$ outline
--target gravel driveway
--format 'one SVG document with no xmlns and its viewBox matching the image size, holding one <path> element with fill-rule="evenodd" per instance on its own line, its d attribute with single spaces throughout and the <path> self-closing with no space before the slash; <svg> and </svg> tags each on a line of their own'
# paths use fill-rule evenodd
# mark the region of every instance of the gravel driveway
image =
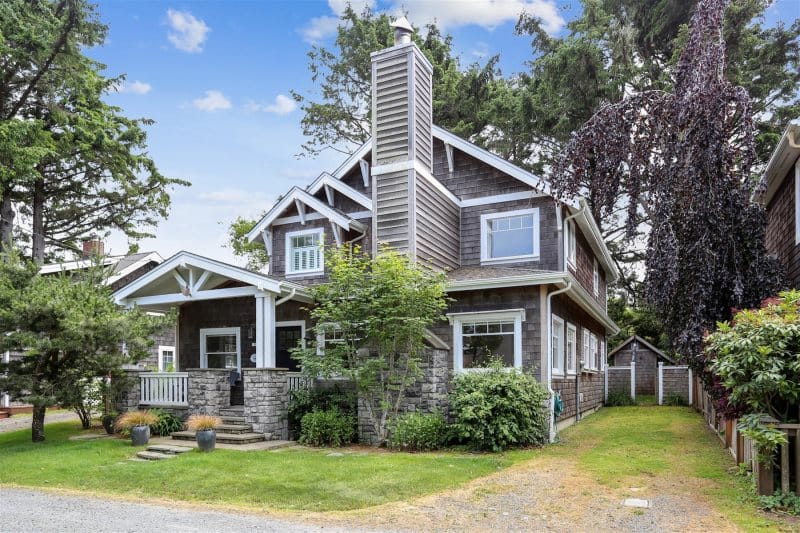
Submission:
<svg viewBox="0 0 800 533">
<path fill-rule="evenodd" d="M 180 507 L 176 508 L 151 504 L 134 503 L 115 500 L 103 500 L 74 495 L 55 494 L 24 489 L 1 488 L 0 496 L 0 532 L 5 533 L 93 531 L 91 532 L 145 532 L 164 531 L 175 532 L 214 531 L 237 532 L 253 531 L 266 532 L 341 531 L 334 528 L 327 528 L 305 524 L 296 524 L 264 516 L 203 510 L 196 508 Z"/>
<path fill-rule="evenodd" d="M 31 414 L 14 415 L 10 418 L 0 419 L 0 433 L 25 429 L 30 429 L 31 425 Z M 45 412 L 45 423 L 61 422 L 73 420 L 78 420 L 77 414 L 73 412 L 61 412 L 53 413 Z"/>
</svg>

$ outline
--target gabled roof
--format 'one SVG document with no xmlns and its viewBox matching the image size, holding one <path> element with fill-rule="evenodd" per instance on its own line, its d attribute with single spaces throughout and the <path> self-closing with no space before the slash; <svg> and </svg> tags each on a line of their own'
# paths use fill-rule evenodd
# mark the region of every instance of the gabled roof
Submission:
<svg viewBox="0 0 800 533">
<path fill-rule="evenodd" d="M 762 199 L 763 204 L 767 205 L 771 200 L 783 182 L 791 168 L 800 156 L 800 119 L 795 119 L 790 122 L 773 152 L 764 173 L 764 177 L 767 187 L 766 191 Z"/>
<path fill-rule="evenodd" d="M 193 267 L 228 280 L 238 281 L 253 286 L 259 290 L 279 294 L 288 285 L 295 289 L 294 284 L 283 282 L 262 274 L 185 251 L 180 251 L 146 274 L 114 292 L 113 296 L 116 302 L 120 302 L 134 295 L 143 289 L 158 282 L 163 278 L 170 278 L 174 275 L 173 271 L 180 268 L 185 269 Z M 199 291 L 203 289 L 209 276 L 204 279 L 200 278 L 190 290 Z M 172 280 L 173 285 L 176 280 Z"/>
<path fill-rule="evenodd" d="M 321 189 L 326 188 L 326 194 L 328 190 L 334 190 L 340 193 L 361 205 L 371 211 L 372 209 L 372 200 L 360 192 L 345 183 L 324 171 L 306 190 L 312 195 L 316 195 Z"/>
<path fill-rule="evenodd" d="M 609 359 L 617 353 L 621 351 L 631 344 L 635 340 L 649 350 L 655 353 L 659 359 L 662 359 L 670 363 L 674 364 L 675 360 L 668 356 L 662 351 L 638 335 L 633 335 L 624 341 L 608 354 Z"/>
<path fill-rule="evenodd" d="M 247 235 L 247 239 L 251 242 L 261 238 L 261 232 L 268 227 L 288 208 L 295 202 L 299 202 L 315 210 L 327 218 L 332 222 L 347 230 L 354 229 L 358 231 L 362 231 L 366 228 L 362 223 L 352 218 L 345 213 L 328 205 L 305 190 L 297 187 L 293 187 L 286 196 L 285 196 L 277 203 L 273 207 L 253 228 Z"/>
<path fill-rule="evenodd" d="M 110 276 L 104 282 L 105 285 L 111 285 L 120 279 L 146 265 L 151 262 L 159 263 L 163 262 L 163 258 L 156 252 L 143 252 L 124 256 L 108 256 L 102 257 L 99 261 L 99 265 L 106 267 L 111 267 L 110 272 Z M 98 264 L 97 260 L 93 258 L 89 258 L 79 260 L 66 262 L 45 264 L 40 269 L 40 273 L 45 274 L 52 274 L 62 272 L 68 272 L 78 270 L 84 270 Z"/>
</svg>

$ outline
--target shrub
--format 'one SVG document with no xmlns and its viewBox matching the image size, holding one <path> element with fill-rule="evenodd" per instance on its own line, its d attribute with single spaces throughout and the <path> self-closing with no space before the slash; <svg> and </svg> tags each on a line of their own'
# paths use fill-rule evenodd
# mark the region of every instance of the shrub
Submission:
<svg viewBox="0 0 800 533">
<path fill-rule="evenodd" d="M 635 402 L 628 391 L 609 391 L 608 397 L 606 401 L 605 400 L 605 405 L 610 407 L 627 406 L 631 406 L 635 405 Z"/>
<path fill-rule="evenodd" d="M 485 370 L 460 374 L 454 379 L 450 399 L 451 410 L 455 420 L 453 428 L 457 437 L 476 449 L 499 451 L 511 446 L 538 445 L 544 444 L 548 439 L 549 417 L 547 405 L 548 393 L 532 376 L 516 370 L 503 368 L 494 364 Z"/>
<path fill-rule="evenodd" d="M 407 413 L 396 418 L 389 442 L 391 447 L 409 450 L 434 450 L 442 447 L 447 443 L 449 427 L 440 411 L 428 414 L 418 413 Z"/>
<path fill-rule="evenodd" d="M 187 428 L 192 431 L 201 431 L 214 429 L 218 427 L 222 422 L 220 418 L 215 416 L 202 414 L 196 414 L 189 417 L 186 424 Z"/>
<path fill-rule="evenodd" d="M 765 495 L 759 496 L 759 501 L 760 505 L 764 510 L 773 512 L 777 511 L 793 515 L 800 515 L 800 497 L 793 492 L 783 493 L 777 491 L 772 495 Z"/>
<path fill-rule="evenodd" d="M 124 430 L 139 426 L 151 426 L 159 421 L 157 416 L 149 411 L 129 411 L 120 416 L 117 420 L 115 427 L 119 430 Z"/>
<path fill-rule="evenodd" d="M 664 401 L 665 405 L 672 406 L 685 406 L 686 402 L 681 394 L 675 393 L 669 393 Z"/>
<path fill-rule="evenodd" d="M 293 432 L 299 432 L 303 416 L 313 411 L 326 411 L 334 408 L 343 414 L 351 416 L 355 419 L 357 415 L 357 398 L 354 390 L 345 389 L 337 384 L 332 387 L 326 388 L 318 388 L 297 390 L 291 391 L 287 414 L 289 429 Z M 354 423 L 354 430 L 357 428 Z"/>
<path fill-rule="evenodd" d="M 356 433 L 356 420 L 353 416 L 341 413 L 336 407 L 326 410 L 318 410 L 307 413 L 301 419 L 300 443 L 315 446 L 332 446 L 337 447 L 352 442 Z"/>
<path fill-rule="evenodd" d="M 149 411 L 158 417 L 158 421 L 155 423 L 150 425 L 151 433 L 158 436 L 168 436 L 174 432 L 181 431 L 183 428 L 183 421 L 178 417 L 160 409 L 153 409 Z"/>
</svg>

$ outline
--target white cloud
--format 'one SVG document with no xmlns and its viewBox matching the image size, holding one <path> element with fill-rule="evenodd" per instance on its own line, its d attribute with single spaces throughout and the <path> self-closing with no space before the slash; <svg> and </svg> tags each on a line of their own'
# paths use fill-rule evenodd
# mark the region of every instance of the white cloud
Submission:
<svg viewBox="0 0 800 533">
<path fill-rule="evenodd" d="M 338 16 L 340 16 L 344 13 L 348 3 L 356 13 L 361 13 L 364 9 L 366 7 L 374 8 L 375 4 L 375 0 L 328 0 L 328 4 L 332 11 Z"/>
<path fill-rule="evenodd" d="M 441 28 L 451 28 L 469 25 L 475 25 L 491 29 L 506 22 L 516 22 L 522 12 L 541 18 L 544 30 L 551 34 L 558 32 L 566 24 L 554 0 L 471 0 L 467 2 L 443 2 L 439 0 L 419 0 L 412 2 L 395 2 L 390 11 L 398 15 L 407 9 L 409 20 L 417 27 L 434 21 Z"/>
<path fill-rule="evenodd" d="M 480 59 L 486 58 L 489 54 L 489 45 L 485 42 L 477 42 L 471 52 L 472 55 Z"/>
<path fill-rule="evenodd" d="M 143 82 L 136 80 L 135 81 L 122 83 L 116 86 L 117 91 L 121 93 L 129 93 L 133 94 L 142 95 L 149 93 L 153 87 L 148 83 Z"/>
<path fill-rule="evenodd" d="M 230 100 L 221 92 L 216 90 L 207 90 L 204 97 L 192 100 L 192 104 L 194 107 L 203 111 L 213 112 L 213 111 L 229 109 L 232 105 Z"/>
<path fill-rule="evenodd" d="M 217 204 L 230 204 L 234 205 L 251 204 L 256 204 L 262 208 L 268 205 L 268 199 L 264 193 L 234 188 L 225 188 L 220 190 L 198 193 L 198 199 Z"/>
<path fill-rule="evenodd" d="M 167 14 L 169 25 L 175 32 L 168 33 L 168 39 L 174 46 L 180 50 L 191 53 L 198 53 L 202 51 L 202 47 L 211 28 L 204 21 L 196 18 L 190 13 L 186 11 L 177 11 L 172 9 L 168 9 Z"/>
<path fill-rule="evenodd" d="M 247 111 L 256 112 L 262 111 L 272 113 L 279 115 L 286 115 L 292 112 L 296 109 L 296 102 L 291 98 L 282 94 L 278 94 L 273 103 L 264 105 L 251 101 L 246 104 Z"/>
<path fill-rule="evenodd" d="M 315 17 L 310 20 L 308 24 L 299 30 L 305 41 L 311 44 L 316 44 L 328 37 L 335 35 L 339 19 L 338 17 L 328 16 Z"/>
</svg>

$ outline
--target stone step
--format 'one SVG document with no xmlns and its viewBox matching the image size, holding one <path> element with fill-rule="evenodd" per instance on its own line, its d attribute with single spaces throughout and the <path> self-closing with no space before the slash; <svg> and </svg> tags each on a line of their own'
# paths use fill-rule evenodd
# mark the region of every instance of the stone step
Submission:
<svg viewBox="0 0 800 533">
<path fill-rule="evenodd" d="M 244 410 L 244 406 L 232 406 L 230 407 L 222 408 L 218 411 L 220 416 L 243 416 Z"/>
<path fill-rule="evenodd" d="M 222 424 L 216 428 L 217 434 L 232 434 L 251 433 L 253 428 L 251 424 L 238 424 Z"/>
<path fill-rule="evenodd" d="M 184 446 L 171 445 L 167 444 L 159 444 L 155 445 L 151 445 L 147 447 L 147 451 L 150 451 L 165 454 L 171 454 L 176 455 L 188 452 L 193 450 L 193 448 Z"/>
<path fill-rule="evenodd" d="M 171 459 L 177 457 L 177 454 L 163 453 L 152 451 L 146 450 L 137 452 L 136 456 L 141 459 L 153 461 L 154 460 L 158 460 Z"/>
<path fill-rule="evenodd" d="M 235 434 L 217 433 L 216 440 L 219 443 L 234 444 L 247 444 L 266 440 L 264 434 L 260 433 L 243 433 Z M 194 431 L 183 431 L 171 433 L 172 439 L 179 440 L 196 440 L 196 436 Z"/>
<path fill-rule="evenodd" d="M 223 424 L 245 424 L 246 420 L 244 416 L 221 416 Z"/>
</svg>

